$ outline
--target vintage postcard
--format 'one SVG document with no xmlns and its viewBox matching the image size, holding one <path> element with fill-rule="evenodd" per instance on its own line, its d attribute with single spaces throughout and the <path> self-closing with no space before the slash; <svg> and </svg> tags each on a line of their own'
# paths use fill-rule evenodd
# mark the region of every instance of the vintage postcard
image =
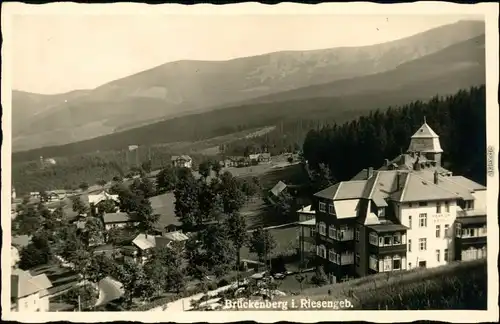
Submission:
<svg viewBox="0 0 500 324">
<path fill-rule="evenodd" d="M 2 7 L 2 232 L 2 319 L 29 322 L 59 321 L 98 322 L 121 320 L 149 322 L 226 322 L 243 320 L 308 322 L 361 320 L 375 322 L 438 320 L 450 322 L 493 321 L 498 318 L 498 103 L 498 6 L 491 4 L 462 5 L 436 2 L 387 5 L 368 3 L 304 5 L 298 4 L 173 5 L 155 6 L 126 3 L 91 5 L 61 3 L 38 5 L 8 3 Z"/>
</svg>

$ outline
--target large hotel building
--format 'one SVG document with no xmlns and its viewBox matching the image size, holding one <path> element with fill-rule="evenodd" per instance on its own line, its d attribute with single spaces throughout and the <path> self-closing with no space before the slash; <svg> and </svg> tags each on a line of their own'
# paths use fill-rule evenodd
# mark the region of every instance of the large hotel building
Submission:
<svg viewBox="0 0 500 324">
<path fill-rule="evenodd" d="M 415 267 L 435 267 L 457 260 L 468 260 L 486 257 L 486 187 L 464 177 L 455 175 L 441 166 L 442 151 L 438 135 L 425 122 L 411 138 L 407 153 L 388 161 L 378 171 L 371 168 L 363 170 L 350 181 L 341 182 L 316 193 L 313 205 L 299 211 L 302 219 L 301 236 L 301 249 L 304 254 L 314 250 L 333 282 L 375 273 L 411 269 Z"/>
</svg>

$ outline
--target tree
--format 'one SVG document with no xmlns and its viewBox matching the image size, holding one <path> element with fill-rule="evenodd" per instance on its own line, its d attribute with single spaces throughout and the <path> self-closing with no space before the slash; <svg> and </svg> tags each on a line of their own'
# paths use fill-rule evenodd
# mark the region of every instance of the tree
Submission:
<svg viewBox="0 0 500 324">
<path fill-rule="evenodd" d="M 177 171 L 171 166 L 167 166 L 169 167 L 164 168 L 160 171 L 156 177 L 156 185 L 159 192 L 162 193 L 168 192 L 174 189 L 176 186 L 178 182 Z"/>
<path fill-rule="evenodd" d="M 81 184 L 80 182 L 79 188 L 83 191 L 84 191 L 88 190 L 89 186 L 87 182 L 82 182 Z"/>
<path fill-rule="evenodd" d="M 140 179 L 135 179 L 131 185 L 130 186 L 130 190 L 133 194 L 147 198 L 153 197 L 155 195 L 155 191 L 154 184 L 146 177 L 144 177 Z"/>
<path fill-rule="evenodd" d="M 230 215 L 229 214 L 226 223 L 229 238 L 232 242 L 236 250 L 236 266 L 238 270 L 237 280 L 239 284 L 239 272 L 241 260 L 241 248 L 245 245 L 248 238 L 248 235 L 246 231 L 246 225 L 245 218 L 239 213 L 234 213 Z"/>
<path fill-rule="evenodd" d="M 245 196 L 242 190 L 238 181 L 231 173 L 226 171 L 221 175 L 220 180 L 220 194 L 222 199 L 223 207 L 223 212 L 226 214 L 230 214 L 239 211 L 243 205 L 245 201 Z"/>
<path fill-rule="evenodd" d="M 179 183 L 174 191 L 175 201 L 175 213 L 177 217 L 182 224 L 184 230 L 189 231 L 193 229 L 197 224 L 200 217 L 199 216 L 200 212 L 199 207 L 199 187 L 194 179 L 190 179 Z"/>
<path fill-rule="evenodd" d="M 85 224 L 85 228 L 86 238 L 87 244 L 91 245 L 102 244 L 104 241 L 104 227 L 102 222 L 99 218 L 95 217 L 87 217 L 86 220 Z"/>
<path fill-rule="evenodd" d="M 216 161 L 217 162 L 212 163 L 212 169 L 216 175 L 218 178 L 222 169 L 222 167 L 221 163 L 220 163 Z"/>
<path fill-rule="evenodd" d="M 66 303 L 71 304 L 77 307 L 83 311 L 92 309 L 95 305 L 98 297 L 98 293 L 95 288 L 88 284 L 81 286 L 77 286 L 73 288 L 66 293 L 63 298 Z"/>
<path fill-rule="evenodd" d="M 52 257 L 52 253 L 48 239 L 47 234 L 43 232 L 39 232 L 33 236 L 30 243 L 20 251 L 20 258 L 19 267 L 24 270 L 30 269 L 36 266 L 43 265 L 47 264 Z"/>
<path fill-rule="evenodd" d="M 248 245 L 250 252 L 256 253 L 258 257 L 261 262 L 267 259 L 268 255 L 274 250 L 276 246 L 276 242 L 272 235 L 270 234 L 268 230 L 264 230 L 261 226 L 252 232 Z"/>
<path fill-rule="evenodd" d="M 312 277 L 311 279 L 312 283 L 313 283 L 319 286 L 326 284 L 328 282 L 328 278 L 326 274 L 325 273 L 323 266 L 318 266 L 315 273 Z"/>
<path fill-rule="evenodd" d="M 152 170 L 152 163 L 149 159 L 148 161 L 144 161 L 141 165 L 142 170 L 147 173 L 150 173 Z"/>
<path fill-rule="evenodd" d="M 198 171 L 202 177 L 206 180 L 210 175 L 210 174 L 212 167 L 212 163 L 210 160 L 206 160 L 199 164 L 199 166 Z"/>
<path fill-rule="evenodd" d="M 86 215 L 88 211 L 88 208 L 83 202 L 79 196 L 73 196 L 72 198 L 71 196 L 72 206 L 72 210 L 78 214 L 79 216 L 82 215 Z"/>
<path fill-rule="evenodd" d="M 117 175 L 118 176 L 113 176 L 112 181 L 117 183 L 121 183 L 123 179 L 122 178 L 121 176 Z"/>
<path fill-rule="evenodd" d="M 37 231 L 40 227 L 41 223 L 41 217 L 37 209 L 32 205 L 28 205 L 22 204 L 17 206 L 17 217 L 13 220 L 12 224 L 13 228 L 13 232 L 19 235 L 31 235 Z"/>
<path fill-rule="evenodd" d="M 207 266 L 208 270 L 219 277 L 227 273 L 234 261 L 236 254 L 235 249 L 231 242 L 227 228 L 222 224 L 216 223 L 209 225 L 199 233 L 199 239 L 201 242 L 201 249 L 204 255 L 203 260 Z"/>
<path fill-rule="evenodd" d="M 289 164 L 293 163 L 294 160 L 292 156 L 289 156 L 287 159 L 288 163 L 291 163 Z"/>
<path fill-rule="evenodd" d="M 117 271 L 114 277 L 123 284 L 123 287 L 125 291 L 124 298 L 127 305 L 130 305 L 132 302 L 132 298 L 136 296 L 141 296 L 144 289 L 146 285 L 147 287 L 148 280 L 144 273 L 143 268 L 133 261 L 127 259 L 122 264 L 117 267 Z"/>
<path fill-rule="evenodd" d="M 102 201 L 101 201 L 97 204 L 96 209 L 97 207 L 97 215 L 94 216 L 96 216 L 101 215 L 105 213 L 113 213 L 117 211 L 118 209 L 116 201 L 112 199 L 107 199 Z"/>
<path fill-rule="evenodd" d="M 47 202 L 49 201 L 49 197 L 46 191 L 44 190 L 40 190 L 39 192 L 40 198 L 40 202 Z"/>
<path fill-rule="evenodd" d="M 106 180 L 102 179 L 99 180 L 95 183 L 100 186 L 105 186 L 107 182 Z"/>
<path fill-rule="evenodd" d="M 274 198 L 274 206 L 277 212 L 282 216 L 287 217 L 289 216 L 292 209 L 294 202 L 294 198 L 287 192 L 289 191 L 283 190 L 278 196 Z"/>
</svg>

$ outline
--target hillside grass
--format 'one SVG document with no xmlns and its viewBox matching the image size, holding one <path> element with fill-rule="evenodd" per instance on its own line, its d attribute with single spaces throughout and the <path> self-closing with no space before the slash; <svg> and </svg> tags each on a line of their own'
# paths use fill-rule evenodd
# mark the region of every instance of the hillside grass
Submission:
<svg viewBox="0 0 500 324">
<path fill-rule="evenodd" d="M 417 310 L 450 309 L 487 310 L 487 263 L 484 259 L 474 261 L 453 263 L 445 266 L 429 269 L 416 269 L 408 271 L 386 273 L 382 273 L 338 284 L 330 285 L 317 288 L 305 289 L 299 296 L 285 297 L 281 300 L 287 300 L 303 298 L 308 298 L 315 301 L 340 300 L 349 300 L 353 305 L 353 310 Z M 328 290 L 332 292 L 328 296 Z"/>
</svg>

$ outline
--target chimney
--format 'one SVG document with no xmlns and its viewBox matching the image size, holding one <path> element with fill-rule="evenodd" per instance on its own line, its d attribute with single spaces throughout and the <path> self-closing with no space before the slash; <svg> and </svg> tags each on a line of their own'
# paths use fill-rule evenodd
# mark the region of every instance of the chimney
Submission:
<svg viewBox="0 0 500 324">
<path fill-rule="evenodd" d="M 435 184 L 437 185 L 439 181 L 439 175 L 437 171 L 435 171 L 434 174 L 434 184 Z"/>
<path fill-rule="evenodd" d="M 367 170 L 367 179 L 370 179 L 373 175 L 373 167 L 369 167 Z"/>
</svg>

